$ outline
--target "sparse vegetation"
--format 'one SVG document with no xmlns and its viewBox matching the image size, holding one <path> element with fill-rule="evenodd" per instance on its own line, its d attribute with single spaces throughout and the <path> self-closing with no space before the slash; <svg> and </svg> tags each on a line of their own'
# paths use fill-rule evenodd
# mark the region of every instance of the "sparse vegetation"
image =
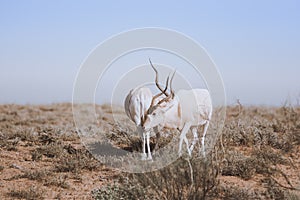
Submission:
<svg viewBox="0 0 300 200">
<path fill-rule="evenodd" d="M 299 194 L 300 188 L 299 158 L 295 156 L 299 151 L 300 115 L 299 108 L 286 107 L 278 108 L 244 108 L 240 105 L 239 113 L 230 114 L 237 108 L 229 108 L 229 114 L 226 121 L 222 137 L 216 145 L 215 151 L 210 154 L 206 161 L 194 159 L 189 160 L 181 159 L 169 166 L 155 172 L 140 174 L 122 174 L 125 178 L 130 180 L 131 187 L 140 187 L 139 191 L 143 189 L 146 191 L 146 196 L 150 196 L 154 199 L 267 199 L 279 199 L 300 198 Z M 124 147 L 126 143 L 131 145 L 130 137 L 125 140 L 119 139 L 119 145 Z M 245 185 L 252 183 L 252 187 L 245 187 Z M 118 184 L 123 185 L 121 179 Z M 123 128 L 117 127 L 124 132 Z M 123 132 L 122 135 L 129 135 Z M 102 191 L 101 195 L 106 195 Z M 126 191 L 132 193 L 132 191 Z"/>
<path fill-rule="evenodd" d="M 59 162 L 56 166 L 55 164 L 55 171 L 58 172 L 68 172 L 79 173 L 82 169 L 92 170 L 96 169 L 99 165 L 95 159 L 86 152 L 83 151 L 74 155 L 70 155 L 65 158 L 63 162 Z"/>
<path fill-rule="evenodd" d="M 65 199 L 72 198 L 115 199 L 274 199 L 300 199 L 300 108 L 287 105 L 277 108 L 253 107 L 229 107 L 224 129 L 213 151 L 207 155 L 207 160 L 181 158 L 169 166 L 157 171 L 141 174 L 120 173 L 107 168 L 98 163 L 82 145 L 77 135 L 73 122 L 70 103 L 45 106 L 30 106 L 4 105 L 0 106 L 0 199 L 52 199 L 56 198 Z M 114 145 L 129 151 L 141 151 L 141 139 L 132 133 L 136 130 L 129 123 L 119 124 L 111 120 L 112 111 L 109 106 L 105 105 L 97 108 L 106 114 L 100 117 L 101 125 Z M 158 142 L 159 147 L 166 145 L 173 136 L 163 137 L 158 141 L 151 139 L 151 149 Z M 121 108 L 117 115 L 123 115 Z"/>
<path fill-rule="evenodd" d="M 219 173 L 218 169 L 217 164 L 211 154 L 206 161 L 201 160 L 197 159 L 181 158 L 174 163 L 169 166 L 157 171 L 147 173 L 135 174 L 128 174 L 124 175 L 131 181 L 132 186 L 138 186 L 143 188 L 148 191 L 148 196 L 157 199 L 204 199 L 212 195 L 213 190 L 218 184 L 217 178 Z"/>
<path fill-rule="evenodd" d="M 148 196 L 148 194 L 146 194 L 146 192 L 143 187 L 139 186 L 135 186 L 128 182 L 128 178 L 127 181 L 122 180 L 124 181 L 118 183 L 116 182 L 110 183 L 103 187 L 99 189 L 96 189 L 91 192 L 92 198 L 96 200 L 105 200 L 124 199 L 141 199 L 145 200 L 156 199 L 155 196 Z"/>
<path fill-rule="evenodd" d="M 40 200 L 45 199 L 43 195 L 43 191 L 41 189 L 34 187 L 30 187 L 23 190 L 12 190 L 8 193 L 8 197 L 9 196 L 13 198 L 21 199 L 32 200 Z"/>
</svg>

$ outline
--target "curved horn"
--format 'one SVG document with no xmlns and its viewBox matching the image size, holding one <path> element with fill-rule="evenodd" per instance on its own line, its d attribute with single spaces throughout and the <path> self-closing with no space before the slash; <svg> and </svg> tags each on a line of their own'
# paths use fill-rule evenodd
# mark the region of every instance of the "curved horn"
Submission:
<svg viewBox="0 0 300 200">
<path fill-rule="evenodd" d="M 175 93 L 172 87 L 173 78 L 174 78 L 176 71 L 176 69 L 175 69 L 171 78 L 170 83 L 170 90 L 172 98 L 174 98 L 175 94 Z"/>
<path fill-rule="evenodd" d="M 154 106 L 154 103 L 157 98 L 163 94 L 165 94 L 163 93 L 167 90 L 169 81 L 169 76 L 168 76 L 166 81 L 166 85 L 164 90 L 162 91 L 165 91 L 157 94 L 152 98 L 150 108 Z"/>
<path fill-rule="evenodd" d="M 163 92 L 165 95 L 166 93 L 164 92 L 166 92 L 168 88 L 169 78 L 170 74 L 167 78 L 164 91 Z"/>
<path fill-rule="evenodd" d="M 171 78 L 170 83 L 170 88 L 171 94 L 165 98 L 160 100 L 157 104 L 158 105 L 164 102 L 170 101 L 169 100 L 174 98 L 175 97 L 175 93 L 172 87 L 173 78 L 174 78 L 176 71 L 175 69 L 174 71 Z M 169 75 L 168 77 L 167 81 L 169 79 Z M 154 103 L 154 99 L 153 102 L 151 103 Z M 162 94 L 161 92 L 160 95 Z M 152 107 L 151 105 L 150 107 Z"/>
<path fill-rule="evenodd" d="M 157 87 L 161 92 L 167 96 L 169 96 L 169 94 L 165 91 L 167 91 L 167 87 L 165 88 L 166 89 L 162 89 L 160 85 L 158 83 L 158 71 L 157 70 L 152 63 L 150 58 L 149 57 L 149 61 L 152 68 L 155 72 L 156 74 L 155 83 Z M 167 86 L 167 83 L 166 85 Z"/>
</svg>

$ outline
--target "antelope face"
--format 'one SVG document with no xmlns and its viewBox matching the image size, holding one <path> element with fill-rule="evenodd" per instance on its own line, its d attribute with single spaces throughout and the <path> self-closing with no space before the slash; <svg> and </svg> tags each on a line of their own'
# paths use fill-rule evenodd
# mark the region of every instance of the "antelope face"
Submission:
<svg viewBox="0 0 300 200">
<path fill-rule="evenodd" d="M 165 117 L 167 113 L 167 111 L 173 107 L 173 101 L 169 101 L 171 102 L 164 102 L 153 107 L 150 107 L 146 116 L 145 120 L 143 124 L 143 128 L 146 130 L 147 130 L 156 126 L 161 125 L 164 123 Z"/>
<path fill-rule="evenodd" d="M 159 108 L 157 108 L 150 113 L 146 115 L 145 122 L 144 120 L 143 127 L 146 131 L 147 130 L 156 126 L 158 126 L 158 125 L 163 123 L 164 117 L 164 111 L 158 107 Z"/>
</svg>

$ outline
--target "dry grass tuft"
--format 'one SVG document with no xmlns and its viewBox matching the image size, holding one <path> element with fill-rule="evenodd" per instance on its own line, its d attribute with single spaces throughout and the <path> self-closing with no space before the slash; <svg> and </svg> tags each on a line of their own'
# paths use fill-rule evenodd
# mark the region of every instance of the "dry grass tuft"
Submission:
<svg viewBox="0 0 300 200">
<path fill-rule="evenodd" d="M 11 190 L 8 194 L 9 197 L 20 199 L 33 200 L 41 200 L 45 199 L 43 195 L 43 190 L 40 189 L 33 186 L 32 186 L 28 188 L 23 190 L 14 190 L 16 189 Z"/>
</svg>

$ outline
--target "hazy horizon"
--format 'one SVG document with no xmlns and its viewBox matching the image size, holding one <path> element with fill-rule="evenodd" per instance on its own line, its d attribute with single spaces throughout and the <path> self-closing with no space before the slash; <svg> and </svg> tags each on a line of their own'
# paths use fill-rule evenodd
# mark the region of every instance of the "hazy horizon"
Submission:
<svg viewBox="0 0 300 200">
<path fill-rule="evenodd" d="M 103 3 L 98 1 L 81 2 L 65 1 L 4 1 L 0 1 L 0 24 L 1 28 L 0 47 L 0 104 L 14 103 L 19 104 L 46 104 L 72 101 L 73 85 L 79 68 L 88 55 L 97 45 L 113 35 L 136 28 L 151 27 L 160 27 L 178 31 L 192 38 L 203 46 L 216 64 L 223 79 L 227 97 L 227 104 L 234 104 L 238 98 L 245 105 L 256 105 L 281 106 L 287 100 L 295 104 L 300 100 L 300 62 L 299 58 L 300 48 L 300 1 L 252 1 L 200 2 L 196 1 L 176 3 L 169 1 L 154 1 L 143 3 L 139 1 L 121 2 L 107 2 Z M 118 65 L 103 82 L 105 89 L 100 95 L 108 95 L 111 90 L 108 86 L 114 83 L 109 81 L 120 79 L 122 75 L 114 72 L 119 71 Z M 203 80 L 191 77 L 191 86 L 196 87 L 202 87 Z M 175 67 L 179 73 L 184 74 L 185 69 L 178 62 Z M 152 58 L 154 62 L 162 63 L 163 58 L 157 59 L 154 54 Z M 139 64 L 147 64 L 149 60 L 140 58 Z M 96 97 L 100 94 L 97 90 Z M 162 83 L 165 77 L 161 77 Z"/>
</svg>

